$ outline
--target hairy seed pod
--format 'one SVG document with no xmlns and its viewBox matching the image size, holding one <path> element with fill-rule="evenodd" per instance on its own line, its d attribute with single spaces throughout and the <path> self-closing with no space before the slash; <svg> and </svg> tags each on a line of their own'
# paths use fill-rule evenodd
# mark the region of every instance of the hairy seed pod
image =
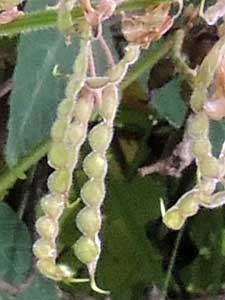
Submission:
<svg viewBox="0 0 225 300">
<path fill-rule="evenodd" d="M 219 162 L 215 157 L 211 156 L 207 156 L 203 158 L 198 160 L 198 165 L 202 176 L 205 176 L 211 178 L 218 178 L 220 174 L 220 169 Z"/>
<path fill-rule="evenodd" d="M 52 246 L 49 242 L 49 241 L 42 239 L 40 239 L 36 241 L 33 246 L 33 252 L 36 257 L 40 259 L 44 259 L 53 258 L 55 259 L 57 255 L 57 251 L 56 251 L 55 247 Z"/>
<path fill-rule="evenodd" d="M 36 229 L 40 236 L 48 241 L 50 241 L 55 238 L 55 237 L 58 233 L 58 224 L 52 219 L 47 216 L 43 216 L 37 220 L 36 225 Z"/>
<path fill-rule="evenodd" d="M 107 162 L 105 156 L 102 155 L 97 152 L 93 152 L 86 156 L 86 157 L 83 162 L 83 169 L 86 174 L 89 178 L 98 178 L 105 177 L 107 170 Z"/>
<path fill-rule="evenodd" d="M 85 264 L 89 264 L 93 262 L 98 258 L 100 251 L 100 250 L 93 240 L 87 237 L 83 236 L 79 238 L 73 247 L 75 255 L 77 256 L 79 260 Z"/>
<path fill-rule="evenodd" d="M 110 83 L 115 83 L 120 82 L 126 73 L 127 69 L 127 63 L 126 65 L 125 61 L 121 61 L 120 63 L 112 67 L 107 73 L 107 75 L 109 78 Z"/>
<path fill-rule="evenodd" d="M 44 196 L 41 200 L 41 207 L 44 212 L 44 213 L 48 215 L 54 219 L 58 219 L 61 215 L 63 212 L 65 205 L 65 199 L 63 196 L 56 194 L 51 194 Z"/>
<path fill-rule="evenodd" d="M 61 103 L 59 105 L 57 111 L 58 120 L 55 122 L 62 120 L 67 120 L 67 118 L 71 111 L 73 107 L 73 100 L 69 99 L 65 98 L 67 99 L 63 99 Z"/>
<path fill-rule="evenodd" d="M 62 142 L 63 139 L 65 134 L 65 131 L 67 127 L 67 122 L 68 124 L 67 120 L 61 119 L 59 119 L 55 121 L 51 129 L 51 136 L 53 141 L 57 141 Z"/>
<path fill-rule="evenodd" d="M 53 280 L 59 281 L 62 280 L 62 277 L 60 273 L 59 275 L 58 268 L 55 263 L 54 260 L 46 259 L 42 259 L 37 261 L 37 267 L 42 274 L 49 278 Z"/>
<path fill-rule="evenodd" d="M 208 138 L 202 138 L 194 141 L 192 149 L 192 152 L 194 156 L 200 159 L 211 154 L 211 144 Z"/>
<path fill-rule="evenodd" d="M 88 136 L 89 142 L 90 145 L 93 150 L 94 151 L 98 152 L 103 153 L 107 150 L 111 142 L 113 134 L 113 129 L 105 124 L 103 121 L 102 123 L 101 123 L 93 128 L 90 132 Z"/>
<path fill-rule="evenodd" d="M 61 168 L 65 168 L 67 163 L 70 159 L 69 155 L 70 155 L 69 151 L 65 145 L 64 146 L 63 142 L 60 142 L 56 143 L 52 143 L 48 155 L 48 162 L 51 167 L 57 169 Z"/>
<path fill-rule="evenodd" d="M 211 195 L 201 192 L 199 195 L 199 203 L 201 206 L 210 205 L 208 204 L 212 203 L 212 195 Z"/>
<path fill-rule="evenodd" d="M 89 78 L 88 77 L 87 82 L 88 86 L 93 89 L 99 89 L 105 87 L 109 82 L 109 78 L 107 77 L 98 77 L 92 78 L 93 77 Z"/>
<path fill-rule="evenodd" d="M 203 193 L 207 195 L 210 195 L 215 191 L 216 187 L 218 181 L 215 179 L 208 178 L 206 177 L 207 178 L 202 178 L 202 179 L 199 185 L 198 189 Z"/>
<path fill-rule="evenodd" d="M 50 192 L 55 193 L 63 194 L 67 192 L 68 192 L 69 188 L 71 185 L 72 179 L 72 175 L 70 171 L 66 169 L 61 169 L 52 173 L 48 179 L 48 187 Z"/>
<path fill-rule="evenodd" d="M 190 191 L 182 196 L 178 201 L 176 205 L 178 207 L 179 211 L 185 218 L 196 214 L 199 208 L 199 191 L 193 190 L 194 191 Z"/>
<path fill-rule="evenodd" d="M 110 120 L 110 121 L 115 119 L 115 117 L 118 107 L 119 103 L 119 99 L 118 95 L 117 90 L 113 85 L 110 85 L 105 88 L 104 89 L 102 93 L 102 104 L 99 111 L 100 115 L 106 120 Z"/>
<path fill-rule="evenodd" d="M 101 227 L 101 223 L 100 212 L 98 211 L 94 208 L 89 207 L 85 207 L 79 212 L 76 219 L 76 223 L 79 230 L 85 235 L 90 237 L 94 237 L 96 233 L 98 233 Z"/>
<path fill-rule="evenodd" d="M 136 61 L 140 54 L 140 47 L 136 45 L 135 46 L 131 46 L 129 45 L 126 49 L 126 53 L 124 57 L 124 60 L 126 64 L 130 64 L 135 62 Z"/>
<path fill-rule="evenodd" d="M 77 120 L 82 123 L 86 123 L 86 120 L 89 120 L 92 112 L 92 105 L 90 106 L 88 102 L 89 102 L 89 99 L 85 98 L 87 97 L 82 97 L 79 99 L 80 100 L 76 102 L 74 110 L 74 115 L 76 119 Z"/>
<path fill-rule="evenodd" d="M 176 207 L 171 207 L 166 213 L 163 218 L 163 221 L 166 226 L 174 230 L 179 230 L 184 225 L 186 218 L 181 214 L 179 209 Z"/>
<path fill-rule="evenodd" d="M 202 205 L 208 208 L 212 208 L 211 209 L 223 206 L 225 203 L 225 191 L 220 191 L 222 192 L 218 192 L 213 195 L 212 196 L 211 202 L 209 203 L 203 203 Z"/>
<path fill-rule="evenodd" d="M 188 132 L 190 136 L 194 139 L 198 139 L 200 138 L 207 137 L 208 136 L 209 128 L 209 120 L 206 114 L 207 113 L 201 112 L 199 113 L 190 119 L 188 126 Z"/>
<path fill-rule="evenodd" d="M 101 180 L 96 179 L 92 179 L 88 181 L 87 181 L 82 188 L 80 193 L 83 201 L 86 205 L 94 207 L 98 207 L 101 206 L 105 196 L 105 189 L 104 182 Z"/>
<path fill-rule="evenodd" d="M 68 141 L 69 145 L 70 145 L 73 147 L 75 147 L 83 143 L 86 135 L 86 129 L 85 125 L 76 121 L 70 124 L 67 131 Z"/>
</svg>

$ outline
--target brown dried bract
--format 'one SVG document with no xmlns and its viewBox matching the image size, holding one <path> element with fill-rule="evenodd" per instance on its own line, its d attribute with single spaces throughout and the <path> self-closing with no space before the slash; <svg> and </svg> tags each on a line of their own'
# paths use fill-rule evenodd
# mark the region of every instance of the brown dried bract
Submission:
<svg viewBox="0 0 225 300">
<path fill-rule="evenodd" d="M 144 13 L 135 15 L 128 13 L 122 13 L 122 30 L 125 37 L 128 42 L 140 45 L 144 49 L 148 48 L 151 42 L 160 39 L 172 26 L 175 18 L 169 15 L 170 8 L 170 4 L 166 4 L 162 4 L 155 6 L 151 6 L 145 9 Z"/>
</svg>

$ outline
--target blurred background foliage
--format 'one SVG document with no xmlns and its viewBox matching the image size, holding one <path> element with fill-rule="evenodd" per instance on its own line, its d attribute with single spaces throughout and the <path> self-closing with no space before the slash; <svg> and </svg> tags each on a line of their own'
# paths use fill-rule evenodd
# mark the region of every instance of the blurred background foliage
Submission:
<svg viewBox="0 0 225 300">
<path fill-rule="evenodd" d="M 107 196 L 102 211 L 104 216 L 102 234 L 103 251 L 98 268 L 98 282 L 105 288 L 111 291 L 110 297 L 94 294 L 86 284 L 68 285 L 62 284 L 56 287 L 55 283 L 40 276 L 35 269 L 31 251 L 32 243 L 37 237 L 34 228 L 34 222 L 40 213 L 39 198 L 46 193 L 46 180 L 51 170 L 47 165 L 46 157 L 42 159 L 17 181 L 13 188 L 9 190 L 0 206 L 0 300 L 101 300 L 163 300 L 165 288 L 168 292 L 168 299 L 220 300 L 225 299 L 225 212 L 223 208 L 211 211 L 202 209 L 195 217 L 191 218 L 180 233 L 170 231 L 161 223 L 160 206 L 160 198 L 164 199 L 166 206 L 170 206 L 195 183 L 195 167 L 194 163 L 187 167 L 179 178 L 156 172 L 144 177 L 140 176 L 139 168 L 169 158 L 176 146 L 182 139 L 186 119 L 190 112 L 189 105 L 190 87 L 183 77 L 175 72 L 173 62 L 167 57 L 163 57 L 139 76 L 122 94 L 122 101 L 115 125 L 115 136 L 108 156 L 110 167 L 107 179 Z M 73 60 L 77 52 L 78 37 L 76 36 L 71 47 L 65 47 L 63 35 L 52 29 L 10 38 L 0 38 L 0 170 L 4 173 L 6 165 L 13 167 L 49 136 L 49 131 L 56 114 L 57 105 L 63 97 L 66 81 L 64 76 L 54 79 L 52 72 L 55 65 L 59 66 L 60 71 L 64 74 L 70 73 Z M 85 180 L 85 175 L 78 169 L 74 175 L 74 187 L 71 193 L 71 203 L 75 203 L 66 212 L 61 221 L 61 230 L 59 240 L 60 261 L 68 263 L 80 277 L 87 273 L 85 267 L 73 256 L 71 247 L 79 235 L 75 225 L 75 216 L 81 205 L 77 200 L 79 196 L 79 190 Z M 197 66 L 218 38 L 216 25 L 209 28 L 204 22 L 199 22 L 185 39 L 183 50 L 193 68 Z M 120 30 L 118 19 L 113 19 L 104 28 L 105 34 L 116 59 L 121 56 L 124 40 Z M 218 154 L 225 137 L 225 121 L 212 122 L 210 134 L 214 152 Z M 43 9 L 48 5 L 55 4 L 53 0 L 29 0 L 25 9 L 31 11 Z M 153 43 L 147 53 L 160 49 L 162 43 L 173 33 L 174 28 L 159 42 Z M 106 68 L 97 47 L 95 55 L 100 73 Z M 182 16 L 173 27 L 178 29 L 183 23 Z M 82 149 L 81 158 L 88 152 L 88 145 Z M 186 1 L 185 8 L 192 2 Z M 196 6 L 199 1 L 192 1 Z M 24 4 L 19 8 L 24 9 Z"/>
</svg>

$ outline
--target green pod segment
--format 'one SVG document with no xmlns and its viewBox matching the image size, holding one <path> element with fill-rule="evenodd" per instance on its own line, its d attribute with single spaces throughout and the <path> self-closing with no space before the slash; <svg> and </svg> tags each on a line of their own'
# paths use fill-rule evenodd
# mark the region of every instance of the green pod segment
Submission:
<svg viewBox="0 0 225 300">
<path fill-rule="evenodd" d="M 48 241 L 50 241 L 54 240 L 58 233 L 58 229 L 59 230 L 57 222 L 56 222 L 51 218 L 47 216 L 43 216 L 39 218 L 36 223 L 36 229 L 40 236 L 44 239 Z"/>
<path fill-rule="evenodd" d="M 92 101 L 90 97 L 80 97 L 75 104 L 74 111 L 74 116 L 76 119 L 78 121 L 85 124 L 86 123 L 87 123 L 91 116 L 92 112 L 93 105 Z"/>
<path fill-rule="evenodd" d="M 184 215 L 185 218 L 188 217 L 195 215 L 199 209 L 199 201 L 200 195 L 199 191 L 195 190 L 193 191 L 191 191 L 183 195 L 178 201 L 176 205 L 179 210 L 179 213 L 183 215 Z"/>
<path fill-rule="evenodd" d="M 83 185 L 83 186 L 80 193 L 83 201 L 86 205 L 93 207 L 100 207 L 105 197 L 105 186 L 103 181 L 98 179 L 92 179 L 88 181 Z"/>
<path fill-rule="evenodd" d="M 110 83 L 115 83 L 120 82 L 123 78 L 127 70 L 127 64 L 122 60 L 121 62 L 109 69 L 106 75 L 109 79 Z"/>
<path fill-rule="evenodd" d="M 36 241 L 33 246 L 33 252 L 35 256 L 39 259 L 46 259 L 53 258 L 55 259 L 57 255 L 57 251 L 55 247 L 48 241 L 43 239 L 40 239 Z"/>
<path fill-rule="evenodd" d="M 41 207 L 44 212 L 44 213 L 48 215 L 54 219 L 58 219 L 62 214 L 65 206 L 65 199 L 63 196 L 56 194 L 51 194 L 44 196 L 41 200 Z"/>
<path fill-rule="evenodd" d="M 202 206 L 213 209 L 214 208 L 220 207 L 224 205 L 225 203 L 225 191 L 220 191 L 222 192 L 218 192 L 211 196 L 211 202 L 204 202 L 203 201 Z"/>
<path fill-rule="evenodd" d="M 82 263 L 86 264 L 86 265 L 94 262 L 97 260 L 100 253 L 100 249 L 98 245 L 91 239 L 87 237 L 83 236 L 81 236 L 73 246 L 74 252 L 77 257 Z"/>
<path fill-rule="evenodd" d="M 195 115 L 196 116 L 190 118 L 188 126 L 188 133 L 194 140 L 197 139 L 198 139 L 209 136 L 208 135 L 209 129 L 209 121 L 208 117 L 205 112 L 199 112 L 199 113 Z"/>
<path fill-rule="evenodd" d="M 52 193 L 56 193 L 63 194 L 68 192 L 70 188 L 72 181 L 72 175 L 70 170 L 66 169 L 55 170 L 49 177 L 48 180 L 48 187 L 50 192 Z"/>
<path fill-rule="evenodd" d="M 181 214 L 180 210 L 176 207 L 172 207 L 167 211 L 163 217 L 163 223 L 169 228 L 174 230 L 178 230 L 181 229 L 185 222 L 186 218 Z"/>
<path fill-rule="evenodd" d="M 74 154 L 72 150 L 61 142 L 56 142 L 58 143 L 52 143 L 48 154 L 48 163 L 52 168 L 57 169 L 61 169 L 66 167 L 69 161 L 70 162 L 73 158 Z"/>
<path fill-rule="evenodd" d="M 194 156 L 200 159 L 211 154 L 211 144 L 208 138 L 204 137 L 206 138 L 202 138 L 194 140 L 193 146 L 192 148 L 192 152 Z"/>
<path fill-rule="evenodd" d="M 96 152 L 92 152 L 84 159 L 83 164 L 83 169 L 86 174 L 89 178 L 101 178 L 105 177 L 107 170 L 107 161 L 105 155 L 101 155 L 100 153 Z"/>
<path fill-rule="evenodd" d="M 114 120 L 118 108 L 119 102 L 118 91 L 116 87 L 113 85 L 109 85 L 105 87 L 102 93 L 102 102 L 101 106 L 99 110 L 100 115 L 107 121 L 111 121 Z"/>
<path fill-rule="evenodd" d="M 88 135 L 89 143 L 92 149 L 97 152 L 104 153 L 105 153 L 109 146 L 112 140 L 113 134 L 113 129 L 110 127 L 104 122 L 101 123 L 93 128 Z"/>
<path fill-rule="evenodd" d="M 86 236 L 90 237 L 94 237 L 99 231 L 101 227 L 101 220 L 100 211 L 95 208 L 88 207 L 84 207 L 77 215 L 76 219 L 76 223 L 79 230 Z"/>
<path fill-rule="evenodd" d="M 74 148 L 77 147 L 78 147 L 84 142 L 86 135 L 86 130 L 87 130 L 85 125 L 84 124 L 77 121 L 74 121 L 69 125 L 66 133 L 67 135 L 67 141 L 70 146 Z"/>
<path fill-rule="evenodd" d="M 55 141 L 62 142 L 64 138 L 66 129 L 68 124 L 67 120 L 61 119 L 57 119 L 54 123 L 51 129 L 51 137 L 53 141 Z"/>
<path fill-rule="evenodd" d="M 58 119 L 65 120 L 63 121 L 67 121 L 68 117 L 68 116 L 70 113 L 73 107 L 73 103 L 74 101 L 68 98 L 64 98 L 66 99 L 63 99 L 61 103 L 59 105 L 57 111 L 57 115 Z"/>
<path fill-rule="evenodd" d="M 37 261 L 37 267 L 40 272 L 46 277 L 56 281 L 61 281 L 62 279 L 62 277 L 60 273 L 59 275 L 58 269 L 56 265 L 54 260 L 46 259 L 41 259 Z"/>
<path fill-rule="evenodd" d="M 206 177 L 213 178 L 218 178 L 220 175 L 220 167 L 218 159 L 212 156 L 205 156 L 205 157 L 198 160 L 198 164 L 201 175 Z"/>
<path fill-rule="evenodd" d="M 132 46 L 128 46 L 126 49 L 126 52 L 123 59 L 126 64 L 131 64 L 135 62 L 138 58 L 140 54 L 140 47 L 136 45 Z"/>
</svg>

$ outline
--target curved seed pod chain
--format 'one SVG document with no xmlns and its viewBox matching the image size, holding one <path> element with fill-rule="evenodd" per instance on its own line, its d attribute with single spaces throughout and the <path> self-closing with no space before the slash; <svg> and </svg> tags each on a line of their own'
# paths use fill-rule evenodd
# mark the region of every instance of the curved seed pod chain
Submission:
<svg viewBox="0 0 225 300">
<path fill-rule="evenodd" d="M 36 228 L 41 238 L 33 245 L 33 252 L 38 259 L 37 266 L 41 273 L 50 278 L 56 280 L 62 280 L 73 275 L 66 266 L 56 265 L 57 250 L 56 249 L 56 239 L 59 228 L 59 219 L 62 214 L 68 198 L 70 189 L 72 182 L 72 174 L 78 159 L 79 150 L 86 137 L 87 125 L 92 112 L 93 102 L 89 93 L 83 88 L 86 77 L 88 65 L 88 55 L 90 42 L 89 39 L 89 27 L 85 23 L 83 28 L 84 32 L 80 43 L 80 52 L 76 58 L 72 74 L 68 83 L 65 93 L 65 98 L 60 104 L 58 108 L 56 121 L 53 125 L 51 132 L 52 143 L 48 155 L 48 161 L 50 166 L 55 169 L 48 179 L 49 194 L 41 199 L 41 205 L 44 215 L 36 221 Z"/>
<path fill-rule="evenodd" d="M 225 192 L 215 192 L 217 183 L 221 182 L 224 185 L 225 167 L 225 142 L 222 148 L 219 158 L 213 157 L 211 143 L 209 139 L 209 127 L 210 119 L 215 119 L 215 117 L 212 118 L 207 108 L 206 104 L 208 100 L 208 89 L 213 82 L 215 73 L 224 59 L 225 51 L 225 36 L 223 36 L 215 45 L 203 61 L 196 76 L 193 93 L 191 97 L 191 107 L 194 112 L 189 118 L 187 126 L 187 131 L 189 136 L 192 141 L 192 153 L 195 158 L 197 166 L 197 185 L 190 191 L 186 193 L 166 212 L 163 203 L 161 203 L 163 222 L 170 228 L 174 230 L 179 230 L 184 224 L 187 218 L 196 214 L 201 206 L 209 208 L 219 207 L 225 203 Z M 221 112 L 214 107 L 215 113 L 217 115 L 221 115 Z"/>
</svg>

